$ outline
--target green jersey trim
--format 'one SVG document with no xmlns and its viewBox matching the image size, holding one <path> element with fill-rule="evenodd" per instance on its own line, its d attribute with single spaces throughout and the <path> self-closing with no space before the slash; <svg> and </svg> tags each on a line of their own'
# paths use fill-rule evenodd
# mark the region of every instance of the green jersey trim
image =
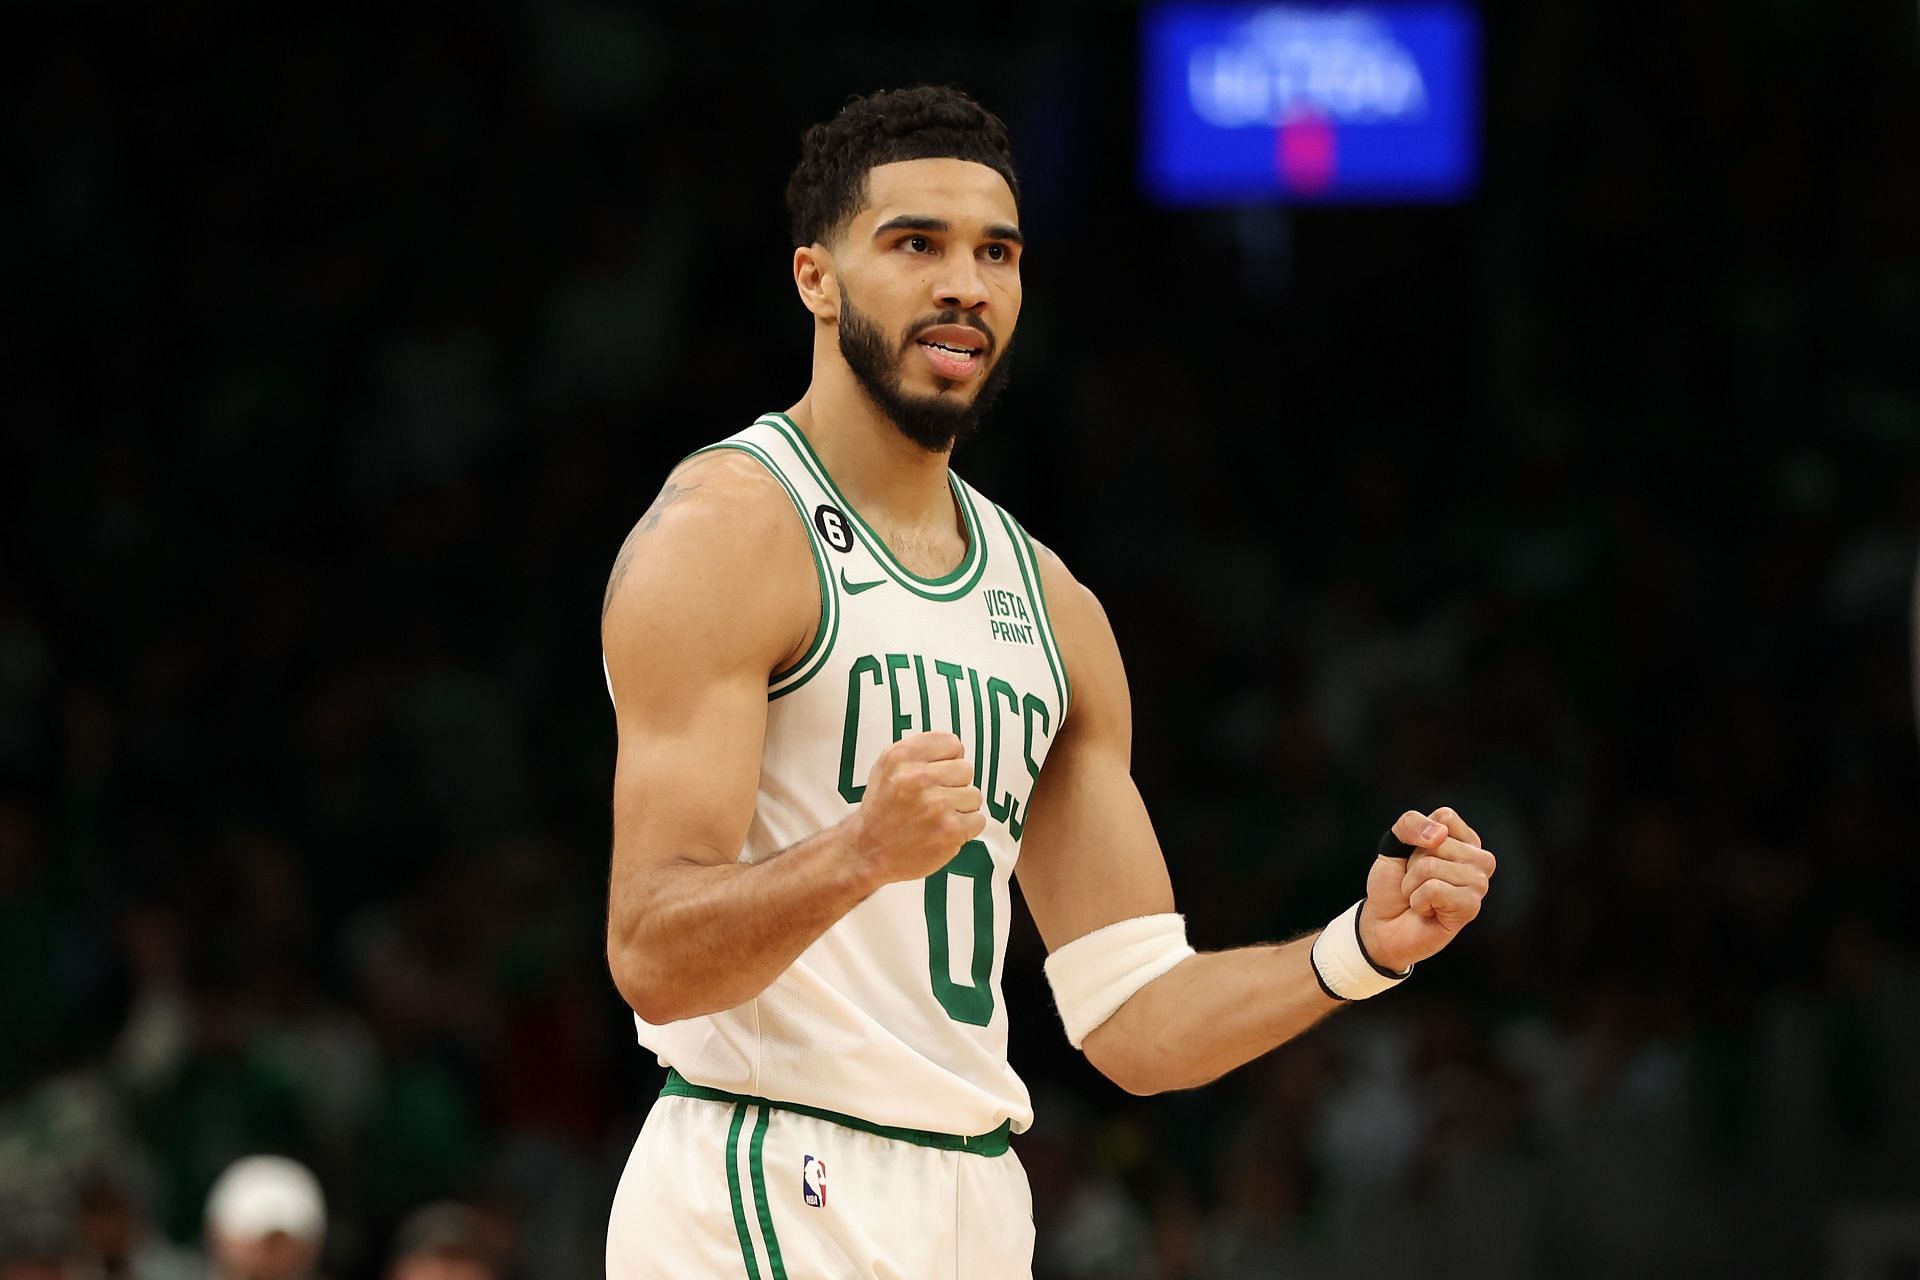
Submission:
<svg viewBox="0 0 1920 1280">
<path fill-rule="evenodd" d="M 1071 701 L 1071 685 L 1058 646 L 1046 601 L 1037 556 L 1025 531 L 1005 510 L 996 504 L 995 509 L 1006 528 L 1013 543 L 1022 578 L 1025 583 L 1038 620 L 1043 649 L 1054 677 L 1061 702 L 1061 720 L 1063 724 Z"/>
<path fill-rule="evenodd" d="M 995 1129 L 983 1135 L 965 1136 L 876 1124 L 859 1118 L 823 1109 L 747 1095 L 736 1094 L 691 1083 L 671 1068 L 660 1096 L 684 1097 L 731 1104 L 758 1105 L 824 1120 L 842 1127 L 909 1144 L 941 1150 L 966 1152 L 986 1156 L 1000 1156 L 1010 1148 L 1011 1121 L 1004 1121 Z"/>
<path fill-rule="evenodd" d="M 899 563 L 884 541 L 840 491 L 802 431 L 785 414 L 777 413 L 764 416 L 758 422 L 772 427 L 784 436 L 813 476 L 852 518 L 852 527 L 886 573 L 905 589 L 928 600 L 951 601 L 967 595 L 980 580 L 987 563 L 987 551 L 976 509 L 965 485 L 949 470 L 948 481 L 967 528 L 968 550 L 958 566 L 939 578 L 923 578 Z"/>
<path fill-rule="evenodd" d="M 799 660 L 783 670 L 772 673 L 769 678 L 769 700 L 776 699 L 802 686 L 823 667 L 837 637 L 839 610 L 838 596 L 828 571 L 826 558 L 804 502 L 771 455 L 750 441 L 730 440 L 707 446 L 688 457 L 725 449 L 740 451 L 756 459 L 776 478 L 787 493 L 807 534 L 816 572 L 821 598 L 821 616 L 812 644 Z"/>
</svg>

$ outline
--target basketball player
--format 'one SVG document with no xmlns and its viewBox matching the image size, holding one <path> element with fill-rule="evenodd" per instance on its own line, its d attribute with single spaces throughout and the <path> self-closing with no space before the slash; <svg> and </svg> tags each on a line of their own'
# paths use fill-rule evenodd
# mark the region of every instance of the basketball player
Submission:
<svg viewBox="0 0 1920 1280">
<path fill-rule="evenodd" d="M 608 1277 L 887 1277 L 933 1280 L 1029 1276 L 1033 1245 L 1030 1191 L 1007 1137 L 1031 1122 L 1028 1093 L 1008 1065 L 1001 981 L 1014 872 L 1050 953 L 1045 968 L 1070 1041 L 1119 1086 L 1139 1095 L 1200 1085 L 1294 1037 L 1343 1003 L 1391 988 L 1477 915 L 1495 860 L 1451 809 L 1401 815 L 1365 879 L 1365 896 L 1320 933 L 1283 945 L 1197 955 L 1187 944 L 1161 851 L 1130 774 L 1130 692 L 1101 605 L 1013 517 L 948 470 L 949 456 L 1003 386 L 1022 300 L 1018 191 L 1002 123 L 958 91 L 923 87 L 860 98 L 808 133 L 789 187 L 795 291 L 813 320 L 812 382 L 801 399 L 680 463 L 620 551 L 607 588 L 602 639 L 619 732 L 607 949 L 614 980 L 636 1014 L 640 1040 L 673 1070 L 635 1145 L 611 1213 Z M 1092 324 L 1084 340 L 1116 344 L 1116 373 L 1139 337 Z"/>
</svg>

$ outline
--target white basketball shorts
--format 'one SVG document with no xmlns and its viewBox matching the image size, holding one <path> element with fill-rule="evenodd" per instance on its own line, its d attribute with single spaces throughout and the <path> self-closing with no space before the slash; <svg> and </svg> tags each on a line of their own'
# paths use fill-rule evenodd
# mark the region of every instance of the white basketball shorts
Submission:
<svg viewBox="0 0 1920 1280">
<path fill-rule="evenodd" d="M 860 1120 L 692 1086 L 674 1074 L 644 1124 L 615 1195 L 605 1258 L 609 1280 L 1030 1280 L 1034 1239 L 1031 1196 L 1024 1169 L 1007 1145 L 1005 1129 L 983 1137 L 962 1138 L 875 1126 Z"/>
</svg>

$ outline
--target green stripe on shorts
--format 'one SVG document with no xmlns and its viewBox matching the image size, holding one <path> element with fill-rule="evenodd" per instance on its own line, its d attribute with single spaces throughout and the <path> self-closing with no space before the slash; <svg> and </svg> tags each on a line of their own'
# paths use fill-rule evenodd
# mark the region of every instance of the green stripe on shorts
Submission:
<svg viewBox="0 0 1920 1280">
<path fill-rule="evenodd" d="M 788 1280 L 773 1224 L 766 1190 L 763 1166 L 763 1146 L 772 1108 L 763 1106 L 760 1110 L 750 1142 L 750 1172 L 754 1202 L 768 1253 L 773 1280 Z"/>
<path fill-rule="evenodd" d="M 759 1272 L 743 1204 L 737 1161 L 737 1149 L 747 1110 L 747 1103 L 741 1102 L 735 1108 L 726 1143 L 726 1173 L 734 1220 L 749 1280 L 760 1280 Z"/>
</svg>

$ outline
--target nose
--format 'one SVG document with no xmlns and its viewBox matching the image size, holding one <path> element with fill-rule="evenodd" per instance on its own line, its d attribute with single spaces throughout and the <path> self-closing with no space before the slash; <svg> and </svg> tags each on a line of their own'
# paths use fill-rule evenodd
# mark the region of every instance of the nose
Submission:
<svg viewBox="0 0 1920 1280">
<path fill-rule="evenodd" d="M 978 311 L 986 305 L 989 296 L 986 284 L 978 265 L 970 255 L 947 259 L 946 270 L 935 280 L 935 294 L 940 307 L 947 310 Z"/>
</svg>

